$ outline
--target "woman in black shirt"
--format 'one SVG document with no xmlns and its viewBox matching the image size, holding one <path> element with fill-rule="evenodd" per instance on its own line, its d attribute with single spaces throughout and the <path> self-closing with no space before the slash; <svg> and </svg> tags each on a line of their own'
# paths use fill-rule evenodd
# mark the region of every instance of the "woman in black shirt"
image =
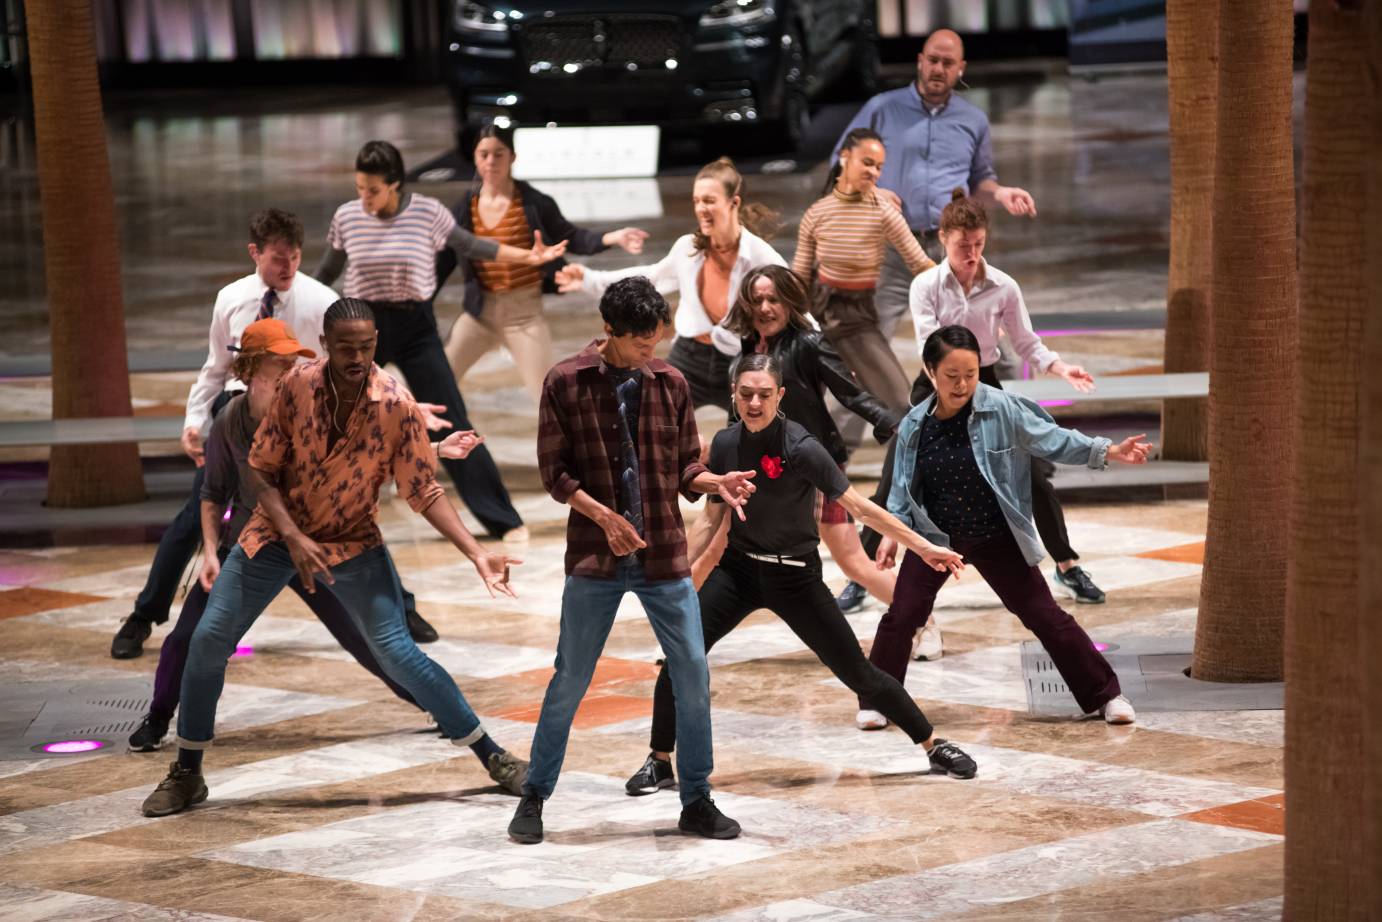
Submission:
<svg viewBox="0 0 1382 922">
<path fill-rule="evenodd" d="M 763 607 L 773 611 L 848 688 L 868 697 L 928 753 L 931 771 L 972 779 L 976 763 L 955 745 L 937 737 L 931 724 L 900 684 L 867 661 L 852 630 L 822 580 L 815 511 L 817 490 L 852 514 L 902 544 L 942 575 L 961 570 L 960 556 L 935 546 L 853 490 L 831 455 L 803 427 L 778 413 L 784 392 L 781 364 L 769 353 L 742 355 L 734 372 L 733 402 L 740 420 L 717 434 L 710 445 L 710 471 L 755 470 L 753 499 L 730 522 L 728 545 L 720 562 L 698 592 L 707 651 L 752 612 Z M 673 784 L 670 755 L 675 739 L 675 706 L 670 678 L 664 666 L 656 685 L 650 757 L 625 786 L 630 795 L 650 793 Z M 688 535 L 691 557 L 698 556 L 727 515 L 725 504 L 712 502 Z"/>
</svg>

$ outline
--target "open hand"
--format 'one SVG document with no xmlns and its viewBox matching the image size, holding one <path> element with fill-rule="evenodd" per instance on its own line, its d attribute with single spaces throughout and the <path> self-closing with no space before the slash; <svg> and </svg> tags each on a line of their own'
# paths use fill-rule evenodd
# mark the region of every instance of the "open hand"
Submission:
<svg viewBox="0 0 1382 922">
<path fill-rule="evenodd" d="M 567 241 L 563 240 L 551 245 L 544 245 L 542 239 L 540 231 L 535 231 L 533 244 L 526 261 L 532 265 L 540 265 L 562 256 L 567 248 Z"/>
<path fill-rule="evenodd" d="M 1092 392 L 1096 389 L 1093 376 L 1081 366 L 1075 365 L 1067 365 L 1060 371 L 1060 376 L 1079 392 L 1086 393 Z"/>
<path fill-rule="evenodd" d="M 484 441 L 484 437 L 476 434 L 473 430 L 461 430 L 450 434 L 437 445 L 437 453 L 440 458 L 451 459 L 464 459 L 480 444 Z"/>
<path fill-rule="evenodd" d="M 523 560 L 498 553 L 484 553 L 475 558 L 473 562 L 487 589 L 492 597 L 499 593 L 516 599 L 516 593 L 509 582 L 511 566 L 520 565 Z"/>
<path fill-rule="evenodd" d="M 606 233 L 601 241 L 608 246 L 619 246 L 627 253 L 636 255 L 641 253 L 645 242 L 649 236 L 648 232 L 636 227 L 625 227 Z"/>
<path fill-rule="evenodd" d="M 585 271 L 585 267 L 575 263 L 569 263 L 556 271 L 555 278 L 559 293 L 569 293 L 581 290 Z"/>
<path fill-rule="evenodd" d="M 917 553 L 922 560 L 934 569 L 942 572 L 949 571 L 957 580 L 964 567 L 963 557 L 953 550 L 932 545 Z"/>
<path fill-rule="evenodd" d="M 1037 212 L 1033 197 L 1026 190 L 1016 187 L 1000 187 L 994 194 L 995 200 L 1000 204 L 1011 214 L 1018 216 L 1036 217 Z"/>
<path fill-rule="evenodd" d="M 1110 446 L 1107 455 L 1108 459 L 1127 464 L 1143 464 L 1147 462 L 1148 456 L 1153 447 L 1152 443 L 1145 441 L 1146 433 L 1130 436 L 1119 443 Z"/>
<path fill-rule="evenodd" d="M 720 477 L 717 493 L 724 502 L 734 510 L 740 521 L 747 521 L 743 509 L 743 505 L 756 490 L 756 486 L 750 480 L 755 476 L 756 470 L 728 472 Z"/>
<path fill-rule="evenodd" d="M 446 405 L 420 402 L 415 403 L 423 417 L 426 428 L 430 431 L 435 431 L 452 428 L 453 424 L 439 415 L 446 412 Z"/>
</svg>

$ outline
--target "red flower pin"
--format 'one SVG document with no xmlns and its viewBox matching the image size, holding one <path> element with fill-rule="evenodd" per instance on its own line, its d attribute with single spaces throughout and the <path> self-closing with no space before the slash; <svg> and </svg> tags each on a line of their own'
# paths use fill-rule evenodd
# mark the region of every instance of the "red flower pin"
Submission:
<svg viewBox="0 0 1382 922">
<path fill-rule="evenodd" d="M 760 461 L 761 468 L 769 479 L 778 479 L 783 473 L 784 467 L 780 456 L 769 456 L 765 454 Z"/>
</svg>

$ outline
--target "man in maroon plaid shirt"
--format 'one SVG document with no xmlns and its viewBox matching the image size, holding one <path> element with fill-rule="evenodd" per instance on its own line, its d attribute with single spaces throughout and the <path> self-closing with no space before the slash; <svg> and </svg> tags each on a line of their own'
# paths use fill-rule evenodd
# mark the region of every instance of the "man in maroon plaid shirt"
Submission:
<svg viewBox="0 0 1382 922">
<path fill-rule="evenodd" d="M 740 824 L 720 813 L 711 799 L 708 779 L 713 766 L 708 679 L 698 599 L 691 580 L 685 532 L 677 500 L 678 492 L 693 501 L 702 493 L 716 493 L 737 510 L 753 491 L 751 471 L 711 474 L 700 461 L 700 444 L 688 384 L 678 371 L 652 354 L 670 324 L 669 305 L 646 278 L 633 277 L 611 284 L 599 303 L 606 337 L 551 368 L 540 401 L 538 459 L 544 486 L 556 500 L 570 504 L 560 633 L 554 675 L 549 683 L 535 734 L 524 795 L 507 831 L 514 841 L 533 844 L 543 839 L 542 806 L 554 789 L 564 757 L 572 719 L 586 691 L 625 592 L 634 592 L 642 603 L 664 653 L 674 689 L 677 712 L 677 757 L 683 807 L 678 826 L 685 833 L 725 839 L 739 835 Z"/>
</svg>

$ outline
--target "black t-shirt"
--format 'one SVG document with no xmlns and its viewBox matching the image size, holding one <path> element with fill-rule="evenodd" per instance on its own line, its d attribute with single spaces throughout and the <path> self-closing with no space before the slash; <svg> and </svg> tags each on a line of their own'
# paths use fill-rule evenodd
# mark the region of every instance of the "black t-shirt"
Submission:
<svg viewBox="0 0 1382 922">
<path fill-rule="evenodd" d="M 968 433 L 968 424 L 972 411 L 972 401 L 953 417 L 943 420 L 929 414 L 924 417 L 919 436 L 918 451 L 911 489 L 913 497 L 926 511 L 933 523 L 950 537 L 977 538 L 997 534 L 1007 527 L 1006 520 L 993 490 L 984 479 L 975 459 Z"/>
<path fill-rule="evenodd" d="M 200 499 L 231 509 L 231 517 L 222 528 L 221 546 L 228 548 L 234 545 L 257 505 L 257 493 L 252 489 L 247 458 L 259 421 L 251 416 L 248 394 L 240 394 L 230 400 L 214 422 L 206 443 L 204 477 Z"/>
<path fill-rule="evenodd" d="M 713 473 L 722 474 L 733 470 L 758 471 L 752 481 L 757 489 L 743 508 L 747 521 L 740 521 L 736 513 L 730 511 L 729 545 L 740 552 L 797 556 L 814 552 L 820 540 L 815 515 L 817 489 L 833 501 L 849 488 L 848 480 L 825 448 L 800 425 L 789 420 L 777 420 L 759 433 L 749 432 L 740 421 L 717 433 L 712 443 L 708 467 Z"/>
</svg>

